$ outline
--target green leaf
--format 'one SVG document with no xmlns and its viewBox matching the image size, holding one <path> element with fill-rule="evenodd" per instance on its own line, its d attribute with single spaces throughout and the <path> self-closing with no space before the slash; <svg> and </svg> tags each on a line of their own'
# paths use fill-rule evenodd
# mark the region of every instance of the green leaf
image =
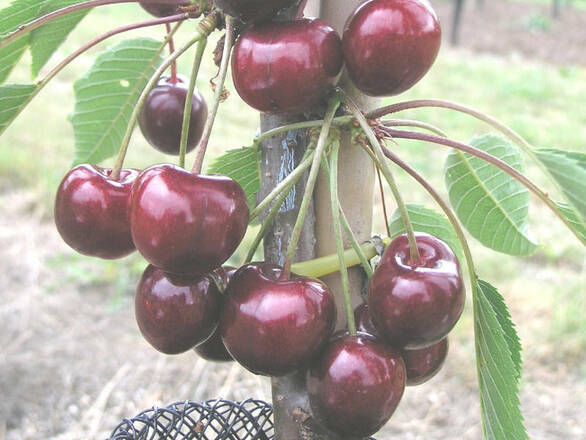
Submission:
<svg viewBox="0 0 586 440">
<path fill-rule="evenodd" d="M 238 183 L 243 189 L 247 196 L 250 208 L 253 209 L 255 205 L 255 198 L 260 189 L 261 180 L 260 159 L 260 153 L 254 147 L 244 147 L 244 148 L 228 150 L 221 156 L 214 159 L 209 166 L 207 171 L 211 174 L 222 174 L 230 177 Z"/>
<path fill-rule="evenodd" d="M 554 202 L 559 210 L 572 226 L 575 231 L 581 236 L 583 241 L 586 242 L 586 225 L 584 221 L 580 219 L 573 208 L 567 204 L 562 202 Z"/>
<path fill-rule="evenodd" d="M 161 43 L 146 37 L 123 41 L 107 50 L 98 57 L 88 72 L 74 83 L 75 107 L 71 120 L 73 125 L 76 145 L 74 163 L 97 163 L 114 155 L 118 152 L 132 112 L 144 87 L 162 61 L 160 54 Z"/>
<path fill-rule="evenodd" d="M 35 85 L 6 85 L 4 86 L 0 86 L 0 134 L 2 134 L 8 126 L 25 107 L 35 92 L 37 88 Z"/>
<path fill-rule="evenodd" d="M 586 154 L 552 149 L 540 149 L 536 151 L 538 157 L 559 185 L 567 200 L 585 222 L 586 220 Z"/>
<path fill-rule="evenodd" d="M 457 255 L 461 262 L 463 259 L 463 253 L 460 242 L 451 224 L 447 218 L 435 211 L 419 205 L 408 204 L 407 209 L 412 224 L 415 231 L 427 233 L 435 236 L 441 239 L 450 246 L 450 247 Z M 406 233 L 399 211 L 397 209 L 389 219 L 391 236 L 393 238 L 399 235 Z"/>
<path fill-rule="evenodd" d="M 474 290 L 475 336 L 476 352 L 484 438 L 488 440 L 518 440 L 529 439 L 524 427 L 518 394 L 521 365 L 521 346 L 504 300 L 498 291 L 487 282 L 479 280 Z"/>
<path fill-rule="evenodd" d="M 30 35 L 30 44 L 32 60 L 32 75 L 35 77 L 57 49 L 65 40 L 69 34 L 88 13 L 89 9 L 64 16 L 33 31 Z M 59 9 L 81 2 L 81 0 L 54 0 L 49 2 L 45 1 L 40 9 L 39 16 L 42 16 Z"/>
<path fill-rule="evenodd" d="M 445 168 L 445 179 L 451 203 L 454 207 L 456 213 L 470 234 L 487 247 L 497 251 L 516 256 L 526 256 L 535 252 L 537 246 L 528 233 L 529 192 L 526 188 L 503 171 L 474 156 L 454 150 L 448 156 Z M 469 144 L 497 157 L 518 170 L 523 171 L 521 154 L 516 146 L 496 135 L 486 135 L 472 140 Z"/>
</svg>

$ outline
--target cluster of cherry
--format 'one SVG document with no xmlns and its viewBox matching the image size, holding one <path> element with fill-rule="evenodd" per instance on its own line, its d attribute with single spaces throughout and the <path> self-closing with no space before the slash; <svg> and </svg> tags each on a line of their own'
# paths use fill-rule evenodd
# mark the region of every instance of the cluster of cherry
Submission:
<svg viewBox="0 0 586 440">
<path fill-rule="evenodd" d="M 397 237 L 387 248 L 369 283 L 368 302 L 355 311 L 359 332 L 334 334 L 336 314 L 334 295 L 323 282 L 308 277 L 290 276 L 281 267 L 264 262 L 248 264 L 238 269 L 220 266 L 232 255 L 244 237 L 249 221 L 249 207 L 243 189 L 229 177 L 197 175 L 167 163 L 142 170 L 123 169 L 118 173 L 92 165 L 80 165 L 69 172 L 58 187 L 54 218 L 63 240 L 80 253 L 103 258 L 120 258 L 137 249 L 149 263 L 141 278 L 136 292 L 136 319 L 145 339 L 163 353 L 177 354 L 194 348 L 204 358 L 217 361 L 235 360 L 255 374 L 281 376 L 307 369 L 307 386 L 314 415 L 330 429 L 344 436 L 368 436 L 380 429 L 392 415 L 407 385 L 419 384 L 431 378 L 440 368 L 447 354 L 447 336 L 462 312 L 465 296 L 457 258 L 445 242 L 425 234 L 416 234 L 417 258 L 413 255 L 406 235 Z M 294 4 L 294 0 L 264 1 L 215 0 L 216 6 L 245 25 L 233 50 L 232 69 L 235 87 L 245 102 L 264 113 L 300 113 L 320 103 L 345 62 L 350 77 L 360 90 L 376 96 L 400 93 L 415 84 L 430 69 L 439 49 L 441 33 L 436 15 L 426 0 L 367 0 L 348 19 L 342 40 L 329 25 L 318 19 L 301 18 L 290 21 L 269 21 L 280 9 Z M 140 118 L 142 131 L 155 148 L 177 154 L 186 89 L 180 79 L 170 77 L 152 91 Z M 194 101 L 190 145 L 198 141 L 207 109 L 199 94 Z M 176 10 L 172 5 L 143 4 L 152 13 L 163 16 Z M 161 110 L 172 98 L 176 104 L 168 105 L 176 114 Z"/>
</svg>

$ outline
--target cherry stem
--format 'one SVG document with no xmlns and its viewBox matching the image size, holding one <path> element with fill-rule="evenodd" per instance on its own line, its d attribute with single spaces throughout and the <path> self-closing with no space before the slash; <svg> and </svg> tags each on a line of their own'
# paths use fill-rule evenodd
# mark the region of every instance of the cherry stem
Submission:
<svg viewBox="0 0 586 440">
<path fill-rule="evenodd" d="M 336 111 L 340 105 L 341 101 L 339 94 L 336 94 L 332 99 L 327 110 L 317 143 L 315 153 L 313 157 L 310 172 L 306 184 L 305 190 L 297 218 L 293 229 L 285 258 L 281 279 L 288 279 L 291 272 L 291 265 L 297 250 L 297 245 L 300 237 L 317 179 L 320 166 L 321 158 L 324 153 L 326 147 L 332 120 L 333 120 Z"/>
<path fill-rule="evenodd" d="M 295 18 L 298 19 L 302 18 L 304 15 L 304 11 L 306 7 L 307 3 L 308 0 L 301 0 L 299 4 L 299 5 Z"/>
<path fill-rule="evenodd" d="M 177 64 L 175 59 L 171 65 L 171 74 L 170 81 L 168 81 L 172 84 L 176 84 L 178 82 L 177 75 Z M 175 51 L 175 47 L 173 38 L 168 39 L 169 53 L 171 54 Z M 166 23 L 166 30 L 168 35 L 171 31 L 171 27 L 169 23 Z"/>
<path fill-rule="evenodd" d="M 178 58 L 197 42 L 209 35 L 215 27 L 215 16 L 211 15 L 202 19 L 193 37 L 186 43 L 167 58 L 157 69 L 144 88 L 133 110 L 123 139 L 121 145 L 117 159 L 111 175 L 111 179 L 118 180 L 129 145 L 132 134 L 141 110 L 150 92 L 166 69 L 170 66 L 172 62 Z M 160 52 L 166 46 L 168 39 L 172 37 L 173 33 L 169 33 L 161 47 Z"/>
<path fill-rule="evenodd" d="M 219 106 L 223 96 L 224 85 L 227 74 L 234 36 L 234 19 L 226 14 L 225 18 L 226 22 L 226 30 L 225 39 L 218 81 L 216 88 L 212 108 L 208 116 L 200 142 L 198 146 L 194 164 L 191 171 L 196 174 L 200 174 L 203 166 L 204 159 Z"/>
<path fill-rule="evenodd" d="M 423 141 L 445 146 L 464 152 L 479 158 L 493 165 L 503 171 L 523 185 L 532 192 L 548 206 L 553 212 L 570 230 L 583 244 L 586 244 L 586 240 L 574 229 L 572 225 L 559 210 L 555 202 L 550 199 L 549 195 L 542 190 L 529 179 L 521 173 L 500 159 L 484 151 L 469 145 L 449 139 L 427 134 L 407 131 L 389 129 L 390 136 L 398 138 Z"/>
<path fill-rule="evenodd" d="M 291 182 L 297 182 L 299 179 L 311 165 L 313 160 L 313 153 L 301 161 L 298 166 L 269 193 L 256 207 L 252 212 L 250 216 L 250 223 L 261 214 L 270 204 L 274 200 L 284 191 L 290 186 Z"/>
<path fill-rule="evenodd" d="M 442 130 L 434 125 L 419 121 L 415 120 L 397 119 L 387 119 L 379 121 L 385 126 L 396 127 L 412 127 L 421 128 L 443 137 L 448 137 L 447 133 Z"/>
<path fill-rule="evenodd" d="M 20 26 L 14 31 L 0 37 L 0 38 L 4 37 L 0 43 L 0 49 L 2 49 L 23 36 L 40 27 L 63 16 L 68 15 L 81 10 L 89 9 L 100 6 L 123 3 L 137 3 L 139 0 L 92 0 L 82 3 L 75 4 L 54 11 Z M 145 3 L 176 4 L 176 0 L 141 0 Z"/>
<path fill-rule="evenodd" d="M 391 236 L 389 221 L 387 210 L 385 197 L 383 185 L 382 178 L 379 167 L 376 167 L 377 174 L 379 185 L 380 194 L 382 203 L 383 213 L 387 235 L 387 236 Z"/>
<path fill-rule="evenodd" d="M 397 204 L 398 209 L 407 235 L 410 247 L 410 262 L 413 264 L 418 264 L 420 257 L 413 227 L 409 217 L 408 211 L 399 190 L 389 166 L 384 156 L 381 145 L 368 121 L 353 101 L 348 97 L 346 97 L 346 104 L 360 125 L 367 137 L 378 160 L 382 172 L 389 185 Z"/>
<path fill-rule="evenodd" d="M 340 276 L 348 329 L 351 336 L 356 336 L 356 326 L 352 306 L 349 282 L 348 269 L 344 260 L 344 248 L 340 216 L 338 189 L 338 158 L 340 145 L 339 140 L 333 142 L 330 152 L 329 181 L 330 196 L 332 220 L 337 252 L 340 268 Z"/>
<path fill-rule="evenodd" d="M 185 159 L 189 134 L 189 129 L 191 118 L 191 112 L 196 82 L 203 56 L 207 43 L 207 38 L 202 38 L 198 43 L 195 55 L 188 88 L 184 109 L 180 145 L 179 166 L 185 169 Z"/>
</svg>

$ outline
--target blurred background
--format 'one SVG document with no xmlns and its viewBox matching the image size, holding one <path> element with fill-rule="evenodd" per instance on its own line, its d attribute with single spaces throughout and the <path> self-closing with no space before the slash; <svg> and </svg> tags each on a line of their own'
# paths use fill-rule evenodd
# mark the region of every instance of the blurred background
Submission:
<svg viewBox="0 0 586 440">
<path fill-rule="evenodd" d="M 91 67 L 93 56 L 118 40 L 140 35 L 163 39 L 163 27 L 131 33 L 100 45 L 60 74 L 33 102 L 0 139 L 0 440 L 105 438 L 122 419 L 154 405 L 167 405 L 178 400 L 222 397 L 236 400 L 251 397 L 271 400 L 268 380 L 254 376 L 233 364 L 209 364 L 192 352 L 172 357 L 159 354 L 142 339 L 134 319 L 133 292 L 146 263 L 137 255 L 109 263 L 77 255 L 60 240 L 52 220 L 52 205 L 57 185 L 70 167 L 74 150 L 73 131 L 67 118 L 74 105 L 72 82 Z M 505 122 L 535 146 L 586 152 L 586 0 L 464 0 L 457 33 L 453 27 L 457 0 L 434 0 L 444 30 L 444 44 L 435 65 L 425 79 L 398 99 L 439 98 L 471 105 Z M 531 200 L 531 229 L 542 245 L 538 253 L 524 260 L 493 253 L 471 240 L 480 275 L 496 286 L 506 299 L 523 344 L 524 374 L 520 388 L 527 428 L 532 439 L 583 439 L 586 435 L 586 421 L 583 410 L 586 405 L 586 283 L 584 251 L 557 219 L 536 200 Z M 452 335 L 449 359 L 441 373 L 425 385 L 408 389 L 398 410 L 377 439 L 479 439 L 481 434 L 473 344 L 472 315 L 469 307 Z M 211 143 L 211 156 L 228 149 L 250 144 L 258 126 L 258 115 L 243 104 L 230 84 L 231 98 L 221 107 Z M 146 19 L 148 15 L 134 3 L 93 10 L 55 55 L 53 64 L 96 35 L 118 25 Z M 442 174 L 447 149 L 430 145 L 403 142 L 397 151 L 445 193 Z M 439 109 L 410 111 L 403 116 L 431 122 L 463 142 L 490 129 L 467 117 Z M 152 150 L 136 130 L 126 165 L 141 168 L 157 162 L 175 161 Z M 406 176 L 397 173 L 407 201 L 436 208 Z M 211 103 L 210 79 L 216 75 L 210 54 L 201 71 L 197 86 Z M 14 72 L 9 82 L 30 82 L 28 58 Z M 552 187 L 535 166 L 528 165 L 528 174 L 547 189 Z M 384 220 L 377 200 L 375 232 L 384 232 Z M 179 71 L 188 75 L 192 57 L 187 54 L 180 63 Z M 190 25 L 184 25 L 177 39 L 181 41 L 188 35 Z M 239 251 L 234 263 L 244 258 Z"/>
</svg>

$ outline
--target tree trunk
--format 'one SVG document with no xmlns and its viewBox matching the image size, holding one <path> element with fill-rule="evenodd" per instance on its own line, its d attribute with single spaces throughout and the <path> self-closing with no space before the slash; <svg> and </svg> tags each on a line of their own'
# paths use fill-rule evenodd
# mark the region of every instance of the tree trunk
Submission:
<svg viewBox="0 0 586 440">
<path fill-rule="evenodd" d="M 459 43 L 461 22 L 464 5 L 464 0 L 455 0 L 453 15 L 452 25 L 451 40 L 452 45 L 457 46 Z"/>
<path fill-rule="evenodd" d="M 368 156 L 360 149 L 349 144 L 349 139 L 343 138 L 339 160 L 339 182 L 341 201 L 349 221 L 359 240 L 367 240 L 371 236 L 372 211 L 374 182 L 374 168 Z M 338 438 L 322 430 L 310 415 L 305 383 L 305 372 L 299 372 L 289 376 L 272 379 L 272 388 L 275 423 L 275 439 L 280 440 L 334 440 Z M 314 197 L 314 206 L 309 211 L 295 259 L 304 260 L 335 252 L 331 220 L 329 190 L 324 176 L 319 177 Z M 262 181 L 260 197 L 265 195 L 297 165 L 307 146 L 306 131 L 295 131 L 276 136 L 262 144 Z M 306 181 L 302 178 L 279 213 L 264 239 L 265 260 L 281 265 L 302 198 Z M 319 16 L 336 28 L 340 35 L 347 17 L 361 0 L 349 0 L 342 2 L 338 0 L 310 0 L 306 12 L 306 16 Z M 338 307 L 338 327 L 346 326 L 340 289 L 339 275 L 331 275 L 323 279 L 336 295 Z M 266 131 L 272 128 L 301 120 L 301 117 L 262 115 L 261 120 L 261 130 Z M 373 106 L 373 100 L 360 95 L 343 76 L 340 83 L 365 111 Z M 352 293 L 357 304 L 364 281 L 360 269 L 352 269 L 350 275 Z"/>
</svg>

